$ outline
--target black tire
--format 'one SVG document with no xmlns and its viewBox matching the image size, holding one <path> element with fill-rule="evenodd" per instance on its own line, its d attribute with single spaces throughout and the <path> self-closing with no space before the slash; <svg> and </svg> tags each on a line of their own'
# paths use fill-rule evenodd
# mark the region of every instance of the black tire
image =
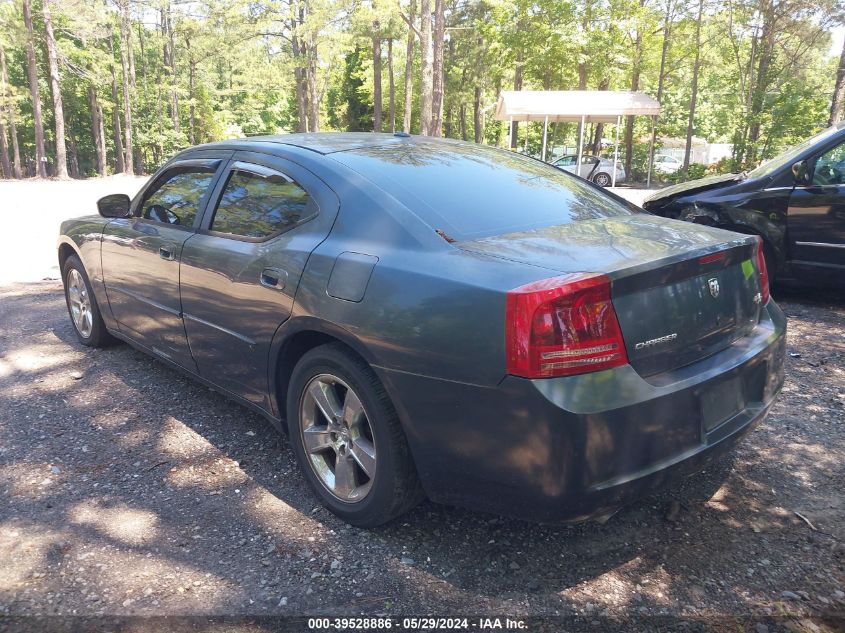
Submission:
<svg viewBox="0 0 845 633">
<path fill-rule="evenodd" d="M 381 382 L 369 366 L 340 343 L 330 343 L 311 350 L 302 357 L 293 370 L 288 389 L 286 406 L 289 435 L 295 453 L 307 481 L 324 506 L 346 522 L 359 527 L 373 527 L 386 523 L 417 505 L 424 497 L 404 433 L 393 405 Z M 361 500 L 354 502 L 343 501 L 333 494 L 322 481 L 306 452 L 301 413 L 307 387 L 316 377 L 326 375 L 339 378 L 355 393 L 363 406 L 377 456 L 375 472 L 369 490 Z"/>
<path fill-rule="evenodd" d="M 117 341 L 107 330 L 103 320 L 88 276 L 82 263 L 76 255 L 71 255 L 65 260 L 62 270 L 64 293 L 72 327 L 80 343 L 89 347 L 100 348 L 115 344 Z M 69 289 L 69 278 L 75 272 L 79 274 L 84 285 L 87 298 L 87 306 L 90 312 L 90 332 L 85 331 L 85 327 L 81 330 L 75 321 Z"/>
<path fill-rule="evenodd" d="M 597 185 L 601 187 L 607 187 L 612 184 L 612 180 L 611 176 L 603 172 L 600 172 L 593 177 L 593 182 Z"/>
</svg>

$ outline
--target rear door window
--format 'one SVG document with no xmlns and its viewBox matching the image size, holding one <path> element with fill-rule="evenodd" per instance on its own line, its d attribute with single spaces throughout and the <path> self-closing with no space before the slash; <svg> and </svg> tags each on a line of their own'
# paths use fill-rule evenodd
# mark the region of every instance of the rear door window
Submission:
<svg viewBox="0 0 845 633">
<path fill-rule="evenodd" d="M 260 166 L 237 163 L 231 170 L 210 226 L 212 232 L 258 240 L 265 239 L 285 231 L 314 216 L 317 208 L 311 197 L 302 186 L 283 173 Z"/>
</svg>

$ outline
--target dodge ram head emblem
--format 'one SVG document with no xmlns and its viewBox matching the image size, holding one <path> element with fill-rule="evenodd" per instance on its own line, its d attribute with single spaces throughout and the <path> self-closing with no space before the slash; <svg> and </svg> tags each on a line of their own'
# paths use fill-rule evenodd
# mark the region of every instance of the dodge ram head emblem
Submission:
<svg viewBox="0 0 845 633">
<path fill-rule="evenodd" d="M 710 293 L 713 298 L 717 298 L 720 293 L 720 287 L 719 282 L 717 278 L 713 278 L 708 280 L 708 285 Z"/>
</svg>

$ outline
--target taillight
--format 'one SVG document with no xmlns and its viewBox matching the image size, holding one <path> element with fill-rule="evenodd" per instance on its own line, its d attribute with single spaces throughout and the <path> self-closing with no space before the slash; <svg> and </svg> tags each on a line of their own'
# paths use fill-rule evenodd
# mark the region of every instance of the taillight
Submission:
<svg viewBox="0 0 845 633">
<path fill-rule="evenodd" d="M 755 248 L 755 252 L 759 277 L 761 297 L 761 304 L 764 305 L 769 301 L 770 295 L 769 278 L 764 253 L 764 244 L 760 236 L 756 236 L 757 242 Z"/>
<path fill-rule="evenodd" d="M 616 313 L 611 300 L 611 281 L 605 274 L 577 273 L 533 282 L 508 292 L 506 300 L 506 338 L 507 370 L 509 374 L 531 378 L 562 376 L 592 372 L 627 364 L 627 355 Z"/>
</svg>

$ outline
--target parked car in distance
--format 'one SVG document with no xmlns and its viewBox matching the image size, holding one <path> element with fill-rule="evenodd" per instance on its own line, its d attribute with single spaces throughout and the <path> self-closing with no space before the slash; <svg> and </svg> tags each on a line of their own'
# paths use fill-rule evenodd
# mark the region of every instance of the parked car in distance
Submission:
<svg viewBox="0 0 845 633">
<path fill-rule="evenodd" d="M 656 154 L 653 163 L 654 170 L 658 173 L 666 175 L 671 175 L 681 169 L 683 163 L 674 157 L 669 155 L 661 154 Z"/>
<path fill-rule="evenodd" d="M 576 174 L 602 187 L 609 187 L 613 182 L 613 160 L 589 155 L 582 155 L 580 174 L 577 165 L 577 155 L 565 155 L 552 162 L 554 166 L 570 173 Z M 616 184 L 625 182 L 626 175 L 622 161 L 616 161 Z"/>
<path fill-rule="evenodd" d="M 780 280 L 817 285 L 845 286 L 845 121 L 825 130 L 747 173 L 716 176 L 688 182 L 662 189 L 645 200 L 643 207 L 654 214 L 761 236 L 770 275 Z"/>
<path fill-rule="evenodd" d="M 266 416 L 279 429 L 286 432 L 308 484 L 326 507 L 353 525 L 374 526 L 398 516 L 427 495 L 434 501 L 538 520 L 578 520 L 606 514 L 671 479 L 693 473 L 764 419 L 783 383 L 786 317 L 770 298 L 759 239 L 651 216 L 552 166 L 505 150 L 444 139 L 364 133 L 288 135 L 232 140 L 190 148 L 167 162 L 133 198 L 113 194 L 98 201 L 99 215 L 63 222 L 58 250 L 68 309 L 79 342 L 96 347 L 121 339 Z"/>
</svg>

